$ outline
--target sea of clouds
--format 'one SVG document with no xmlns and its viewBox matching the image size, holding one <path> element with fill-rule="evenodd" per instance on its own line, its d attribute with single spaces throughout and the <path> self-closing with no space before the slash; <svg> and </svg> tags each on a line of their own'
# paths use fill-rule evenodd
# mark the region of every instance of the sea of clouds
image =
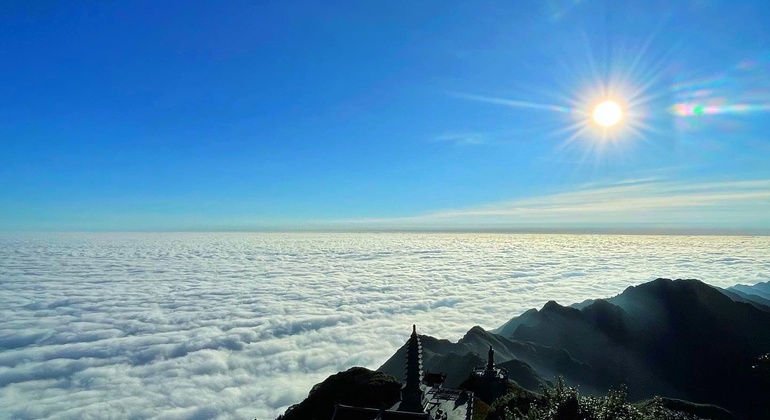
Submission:
<svg viewBox="0 0 770 420">
<path fill-rule="evenodd" d="M 292 404 L 302 400 L 313 385 L 333 373 L 354 366 L 378 367 L 407 339 L 415 322 L 420 333 L 456 340 L 475 324 L 491 330 L 527 309 L 554 299 L 564 304 L 617 294 L 627 287 L 660 277 L 698 278 L 714 285 L 752 284 L 770 280 L 770 237 L 416 234 L 224 234 L 146 233 L 142 234 L 68 234 L 2 235 L 0 242 L 0 418 L 127 419 L 263 419 L 274 418 Z"/>
</svg>

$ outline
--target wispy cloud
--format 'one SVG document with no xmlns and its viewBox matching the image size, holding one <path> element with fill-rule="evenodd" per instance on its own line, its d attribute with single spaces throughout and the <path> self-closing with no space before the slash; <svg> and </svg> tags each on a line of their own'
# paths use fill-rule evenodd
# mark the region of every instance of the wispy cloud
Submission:
<svg viewBox="0 0 770 420">
<path fill-rule="evenodd" d="M 770 180 L 746 180 L 723 182 L 708 182 L 694 183 L 651 178 L 636 180 L 628 180 L 610 184 L 579 187 L 574 190 L 524 198 L 459 209 L 447 209 L 410 217 L 346 220 L 345 223 L 386 227 L 445 228 L 497 227 L 502 228 L 531 227 L 608 227 L 617 228 L 646 226 L 657 227 L 742 228 L 767 229 L 770 225 Z"/>
<path fill-rule="evenodd" d="M 450 93 L 450 95 L 459 98 L 468 100 L 512 107 L 517 108 L 526 108 L 550 111 L 554 111 L 564 113 L 575 113 L 577 111 L 569 107 L 551 104 L 546 104 L 534 102 L 517 100 L 479 95 L 460 93 Z"/>
<path fill-rule="evenodd" d="M 491 134 L 484 132 L 446 132 L 432 139 L 436 142 L 449 143 L 456 145 L 478 145 L 487 143 Z"/>
</svg>

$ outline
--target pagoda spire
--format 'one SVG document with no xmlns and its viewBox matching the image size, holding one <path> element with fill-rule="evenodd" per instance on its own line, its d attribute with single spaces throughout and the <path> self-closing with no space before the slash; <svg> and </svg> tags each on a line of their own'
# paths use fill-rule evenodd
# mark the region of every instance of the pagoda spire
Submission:
<svg viewBox="0 0 770 420">
<path fill-rule="evenodd" d="M 419 337 L 416 332 L 416 325 L 413 325 L 413 331 L 407 343 L 406 368 L 405 384 L 402 388 L 401 393 L 401 403 L 398 408 L 399 411 L 404 411 L 424 413 L 423 402 L 424 393 L 421 385 L 423 377 L 422 369 L 421 344 Z"/>
</svg>

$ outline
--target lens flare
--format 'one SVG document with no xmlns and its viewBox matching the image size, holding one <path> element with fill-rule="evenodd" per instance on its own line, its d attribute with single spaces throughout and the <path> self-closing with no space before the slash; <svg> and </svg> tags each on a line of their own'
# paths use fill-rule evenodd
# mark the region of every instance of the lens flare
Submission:
<svg viewBox="0 0 770 420">
<path fill-rule="evenodd" d="M 722 105 L 708 105 L 692 103 L 678 103 L 672 106 L 672 110 L 675 115 L 682 117 L 691 117 L 705 115 L 730 114 L 766 111 L 770 111 L 770 104 L 744 104 Z"/>
<path fill-rule="evenodd" d="M 682 133 L 689 131 L 697 131 L 707 127 L 724 130 L 728 127 L 733 129 L 739 126 L 741 120 L 733 119 L 729 126 L 724 124 L 725 116 L 747 116 L 751 114 L 770 112 L 770 55 L 743 60 L 721 72 L 697 78 L 690 77 L 672 85 L 671 89 L 674 95 L 674 102 L 669 109 L 670 113 L 676 117 L 677 129 Z M 723 118 L 712 118 L 720 115 Z"/>
</svg>

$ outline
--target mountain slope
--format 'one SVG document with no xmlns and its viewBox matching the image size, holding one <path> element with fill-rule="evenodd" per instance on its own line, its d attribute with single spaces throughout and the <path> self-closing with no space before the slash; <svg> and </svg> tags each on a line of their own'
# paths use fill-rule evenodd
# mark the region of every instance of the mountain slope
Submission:
<svg viewBox="0 0 770 420">
<path fill-rule="evenodd" d="M 617 406 L 617 391 L 606 391 L 626 384 L 629 396 L 643 412 L 658 413 L 648 418 L 683 418 L 684 413 L 706 418 L 727 419 L 759 419 L 770 418 L 770 362 L 770 307 L 763 305 L 770 283 L 725 289 L 715 288 L 696 280 L 657 280 L 630 288 L 613 298 L 590 300 L 566 308 L 551 300 L 539 310 L 533 309 L 503 324 L 496 335 L 477 326 L 472 328 L 456 343 L 421 335 L 424 370 L 447 373 L 446 386 L 475 388 L 481 398 L 486 392 L 487 410 L 523 409 L 537 405 L 537 410 L 550 410 L 550 405 L 566 395 L 558 390 L 565 382 L 554 385 L 545 379 L 560 375 L 587 396 L 581 400 L 585 407 Z M 398 400 L 399 380 L 404 378 L 405 347 L 398 350 L 379 370 L 395 377 L 357 367 L 333 376 L 312 389 L 307 399 L 287 412 L 286 419 L 304 418 L 311 413 L 329 413 L 334 403 L 379 407 L 387 406 Z M 494 347 L 496 365 L 507 368 L 512 381 L 493 388 L 476 384 L 470 374 L 475 367 L 484 365 L 489 345 Z M 575 401 L 564 400 L 563 408 L 576 409 Z M 489 402 L 503 395 L 495 404 Z"/>
<path fill-rule="evenodd" d="M 770 312 L 751 304 L 734 300 L 717 289 L 696 280 L 678 280 L 658 279 L 652 282 L 629 288 L 614 298 L 594 301 L 578 309 L 550 302 L 538 311 L 528 311 L 524 320 L 514 319 L 500 328 L 511 340 L 526 341 L 565 350 L 576 360 L 590 366 L 597 380 L 577 383 L 598 387 L 626 383 L 632 400 L 661 395 L 723 406 L 746 418 L 760 418 L 770 412 L 770 407 L 761 380 L 751 367 L 758 356 L 770 351 Z"/>
<path fill-rule="evenodd" d="M 353 367 L 346 371 L 331 376 L 322 382 L 314 386 L 305 400 L 289 408 L 280 419 L 285 420 L 330 419 L 334 412 L 334 407 L 336 403 L 355 406 L 378 408 L 388 408 L 399 402 L 401 383 L 391 376 L 359 367 Z"/>
<path fill-rule="evenodd" d="M 770 282 L 766 282 L 750 286 L 746 285 L 737 285 L 721 291 L 736 301 L 751 303 L 758 308 L 761 309 L 770 311 Z"/>
<path fill-rule="evenodd" d="M 446 340 L 439 340 L 429 336 L 420 336 L 422 345 L 424 370 L 447 373 L 447 377 L 445 383 L 447 387 L 457 387 L 466 379 L 474 367 L 486 365 L 486 360 L 481 355 L 486 356 L 490 344 L 495 350 L 495 359 L 497 364 L 515 360 L 510 371 L 510 379 L 527 389 L 538 392 L 542 389 L 540 385 L 549 383 L 544 378 L 552 378 L 557 374 L 579 381 L 588 381 L 592 374 L 590 367 L 571 358 L 565 350 L 532 343 L 513 340 L 488 332 L 477 326 L 470 330 L 456 344 Z M 377 370 L 399 378 L 403 377 L 403 366 L 407 351 L 403 346 Z"/>
</svg>

